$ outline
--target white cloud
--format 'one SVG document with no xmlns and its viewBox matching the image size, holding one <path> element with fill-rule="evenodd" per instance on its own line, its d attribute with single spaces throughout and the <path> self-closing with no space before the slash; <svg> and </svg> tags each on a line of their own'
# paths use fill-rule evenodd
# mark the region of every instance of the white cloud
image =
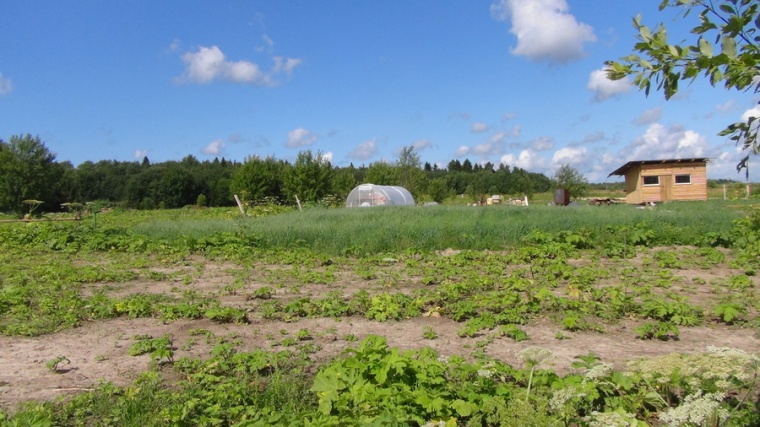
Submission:
<svg viewBox="0 0 760 427">
<path fill-rule="evenodd" d="M 279 56 L 274 58 L 275 65 L 273 69 L 272 74 L 284 73 L 291 76 L 293 70 L 302 63 L 302 59 L 290 58 L 284 58 Z"/>
<path fill-rule="evenodd" d="M 594 153 L 593 160 L 587 159 L 585 166 L 584 176 L 591 182 L 621 181 L 623 179 L 617 176 L 609 177 L 609 173 L 621 166 L 624 162 L 621 160 L 619 155 L 607 152 L 600 153 Z"/>
<path fill-rule="evenodd" d="M 627 77 L 620 80 L 610 80 L 607 76 L 606 70 L 604 67 L 590 73 L 589 79 L 587 87 L 595 93 L 594 98 L 595 101 L 600 102 L 610 98 L 630 91 L 632 87 L 630 80 Z"/>
<path fill-rule="evenodd" d="M 532 150 L 539 151 L 544 151 L 552 149 L 554 147 L 553 138 L 549 137 L 539 137 L 530 142 L 530 146 Z"/>
<path fill-rule="evenodd" d="M 501 164 L 517 167 L 529 171 L 533 172 L 547 169 L 547 163 L 545 159 L 537 153 L 529 149 L 521 150 L 520 155 L 516 156 L 512 154 L 503 155 L 500 160 Z"/>
<path fill-rule="evenodd" d="M 649 125 L 657 122 L 661 119 L 662 111 L 661 107 L 655 107 L 657 108 L 650 109 L 645 111 L 638 117 L 634 120 L 634 124 L 638 126 Z"/>
<path fill-rule="evenodd" d="M 517 117 L 517 113 L 513 112 L 509 112 L 501 115 L 501 120 L 504 121 L 508 121 L 513 119 Z"/>
<path fill-rule="evenodd" d="M 493 18 L 502 21 L 511 20 L 510 32 L 517 36 L 517 46 L 510 51 L 516 55 L 521 55 L 535 61 L 545 60 L 554 63 L 567 63 L 585 56 L 584 43 L 597 41 L 593 28 L 587 24 L 579 23 L 573 15 L 568 12 L 569 8 L 566 0 L 499 0 L 491 5 L 491 13 Z"/>
<path fill-rule="evenodd" d="M 318 137 L 314 133 L 303 128 L 298 128 L 293 130 L 288 133 L 288 139 L 285 145 L 290 148 L 295 148 L 302 147 L 310 145 L 316 141 Z"/>
<path fill-rule="evenodd" d="M 229 61 L 221 50 L 217 46 L 207 47 L 200 46 L 197 52 L 188 52 L 182 55 L 181 59 L 187 65 L 183 75 L 175 79 L 178 82 L 201 83 L 208 83 L 218 80 L 236 83 L 250 84 L 260 86 L 273 86 L 277 84 L 276 77 L 280 74 L 291 74 L 293 69 L 301 63 L 301 59 L 274 57 L 274 68 L 268 72 L 263 72 L 258 65 L 248 61 Z"/>
<path fill-rule="evenodd" d="M 598 131 L 586 135 L 583 140 L 584 143 L 591 143 L 598 142 L 604 140 L 606 136 L 604 132 L 602 131 Z"/>
<path fill-rule="evenodd" d="M 756 106 L 752 108 L 745 111 L 742 115 L 742 121 L 748 121 L 750 117 L 755 117 L 756 119 L 760 119 L 760 105 L 756 105 Z"/>
<path fill-rule="evenodd" d="M 175 38 L 176 39 L 173 39 L 169 46 L 169 51 L 171 52 L 175 52 L 179 50 L 181 46 L 181 42 L 179 39 Z"/>
<path fill-rule="evenodd" d="M 144 150 L 135 150 L 134 153 L 134 158 L 137 159 L 141 159 L 147 156 L 148 154 L 148 150 L 146 149 L 142 149 Z"/>
<path fill-rule="evenodd" d="M 499 131 L 489 137 L 489 142 L 494 143 L 502 143 L 509 135 L 504 131 Z"/>
<path fill-rule="evenodd" d="M 325 161 L 332 163 L 334 156 L 334 154 L 335 153 L 327 151 L 329 152 L 322 153 L 322 159 Z"/>
<path fill-rule="evenodd" d="M 243 141 L 243 136 L 239 133 L 237 132 L 230 135 L 229 134 L 228 140 L 232 143 L 238 143 L 242 141 Z"/>
<path fill-rule="evenodd" d="M 267 51 L 271 51 L 274 45 L 273 41 L 267 34 L 263 34 L 261 38 L 263 44 L 257 47 L 256 46 L 256 51 L 261 52 Z"/>
<path fill-rule="evenodd" d="M 1 72 L 0 74 L 0 95 L 4 95 L 10 93 L 13 89 L 14 88 L 11 80 L 12 79 L 4 78 Z"/>
<path fill-rule="evenodd" d="M 666 127 L 658 123 L 649 126 L 643 135 L 633 141 L 629 148 L 630 153 L 627 157 L 628 160 L 650 160 L 695 157 L 707 157 L 710 147 L 707 138 L 694 131 L 686 130 L 679 126 Z"/>
<path fill-rule="evenodd" d="M 471 126 L 470 131 L 474 133 L 481 133 L 487 131 L 489 128 L 487 124 L 482 122 L 473 122 Z"/>
<path fill-rule="evenodd" d="M 552 158 L 552 164 L 557 167 L 565 164 L 572 165 L 577 165 L 585 163 L 587 160 L 587 151 L 585 147 L 563 147 L 555 152 Z"/>
<path fill-rule="evenodd" d="M 718 104 L 715 106 L 716 110 L 720 112 L 725 113 L 733 109 L 735 105 L 735 104 L 734 100 L 730 100 L 722 104 Z"/>
<path fill-rule="evenodd" d="M 347 156 L 352 159 L 359 160 L 368 160 L 376 154 L 377 150 L 377 145 L 376 140 L 372 139 L 373 140 L 368 140 L 361 143 L 359 145 L 349 152 Z"/>
<path fill-rule="evenodd" d="M 509 138 L 518 138 L 521 134 L 521 129 L 520 125 L 515 125 L 509 130 L 502 130 L 495 133 L 489 137 L 489 141 L 494 142 L 502 142 Z"/>
<path fill-rule="evenodd" d="M 458 148 L 455 153 L 455 157 L 461 158 L 462 157 L 466 156 L 470 151 L 470 147 L 463 145 L 459 147 Z"/>
<path fill-rule="evenodd" d="M 475 145 L 471 150 L 472 153 L 479 156 L 484 157 L 498 156 L 504 151 L 503 147 L 504 143 L 499 140 L 492 140 L 488 142 Z"/>
<path fill-rule="evenodd" d="M 713 156 L 708 164 L 708 177 L 715 179 L 722 178 L 741 180 L 745 180 L 745 171 L 738 173 L 736 168 L 741 159 L 747 154 L 741 151 L 739 146 L 736 148 L 740 151 L 735 150 L 729 151 L 720 151 L 717 155 Z M 754 170 L 750 170 L 750 180 L 756 182 L 757 176 L 754 172 Z"/>
<path fill-rule="evenodd" d="M 419 152 L 432 147 L 433 145 L 431 141 L 427 139 L 421 139 L 419 140 L 414 142 L 412 145 L 415 150 L 415 151 Z"/>
<path fill-rule="evenodd" d="M 225 146 L 225 142 L 221 139 L 216 139 L 200 150 L 203 154 L 212 155 L 218 155 Z"/>
</svg>

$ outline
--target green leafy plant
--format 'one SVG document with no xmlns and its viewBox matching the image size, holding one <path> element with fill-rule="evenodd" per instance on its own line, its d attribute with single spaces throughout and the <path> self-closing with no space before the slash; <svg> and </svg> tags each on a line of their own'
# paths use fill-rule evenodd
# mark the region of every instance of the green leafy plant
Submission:
<svg viewBox="0 0 760 427">
<path fill-rule="evenodd" d="M 511 324 L 501 326 L 500 330 L 500 334 L 508 337 L 512 339 L 517 342 L 528 340 L 529 338 L 527 333 L 516 325 Z"/>
<path fill-rule="evenodd" d="M 253 298 L 258 299 L 262 299 L 264 300 L 271 299 L 274 293 L 275 293 L 274 289 L 268 286 L 264 286 L 255 290 L 252 295 Z"/>
<path fill-rule="evenodd" d="M 656 339 L 665 341 L 679 338 L 679 329 L 674 323 L 660 321 L 658 322 L 647 322 L 639 326 L 634 329 L 637 338 L 645 340 Z"/>
<path fill-rule="evenodd" d="M 67 357 L 63 356 L 58 356 L 46 362 L 46 367 L 51 371 L 56 373 L 60 373 L 65 372 L 61 368 L 61 364 L 69 365 L 71 362 Z"/>
<path fill-rule="evenodd" d="M 243 310 L 231 307 L 223 307 L 219 306 L 209 308 L 204 312 L 204 316 L 209 319 L 222 323 L 238 323 L 240 324 L 248 322 L 246 312 Z"/>
<path fill-rule="evenodd" d="M 174 350 L 173 345 L 173 338 L 169 333 L 159 338 L 153 338 L 149 336 L 144 336 L 136 337 L 137 341 L 130 346 L 129 351 L 129 355 L 133 356 L 137 356 L 145 354 L 150 354 L 153 361 L 160 363 L 164 362 L 169 363 L 173 363 Z"/>
<path fill-rule="evenodd" d="M 423 329 L 423 338 L 430 340 L 434 340 L 434 339 L 438 338 L 438 334 L 435 331 L 431 326 L 425 326 Z"/>
<path fill-rule="evenodd" d="M 313 339 L 312 338 L 312 333 L 307 329 L 303 328 L 298 330 L 295 334 L 295 338 L 299 341 L 304 341 Z"/>
<path fill-rule="evenodd" d="M 722 302 L 714 307 L 712 311 L 713 315 L 723 322 L 728 324 L 732 324 L 738 320 L 743 315 L 747 313 L 747 309 L 746 305 L 738 302 Z"/>
</svg>

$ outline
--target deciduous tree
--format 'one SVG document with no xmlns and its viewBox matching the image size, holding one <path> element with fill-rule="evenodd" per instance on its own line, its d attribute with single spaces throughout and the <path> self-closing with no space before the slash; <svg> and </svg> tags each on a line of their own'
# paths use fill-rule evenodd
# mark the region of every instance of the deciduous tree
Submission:
<svg viewBox="0 0 760 427">
<path fill-rule="evenodd" d="M 22 200 L 34 199 L 47 202 L 47 209 L 54 208 L 51 198 L 58 177 L 64 170 L 55 167 L 55 154 L 50 151 L 39 137 L 26 134 L 27 135 L 12 136 L 7 143 L 0 140 L 0 210 L 6 210 L 19 212 L 23 211 Z"/>
<path fill-rule="evenodd" d="M 255 202 L 267 197 L 280 198 L 282 195 L 282 176 L 284 167 L 284 163 L 272 157 L 268 157 L 264 159 L 257 156 L 251 156 L 246 159 L 243 165 L 236 170 L 233 176 L 230 188 L 233 193 L 238 195 L 243 199 L 250 202 Z"/>
<path fill-rule="evenodd" d="M 568 190 L 571 196 L 575 198 L 584 197 L 588 194 L 589 188 L 588 180 L 576 169 L 567 164 L 565 164 L 558 169 L 555 174 L 552 181 L 558 188 L 562 188 Z"/>
<path fill-rule="evenodd" d="M 666 27 L 661 23 L 653 30 L 642 23 L 639 15 L 633 21 L 638 33 L 638 41 L 634 46 L 635 53 L 625 57 L 620 61 L 607 61 L 608 76 L 613 79 L 620 79 L 633 75 L 633 83 L 648 95 L 652 86 L 663 91 L 667 100 L 678 92 L 680 81 L 693 81 L 702 74 L 714 87 L 720 84 L 729 90 L 760 92 L 760 5 L 757 0 L 662 0 L 660 10 L 670 7 L 679 8 L 683 19 L 694 13 L 698 15 L 699 22 L 691 31 L 695 39 L 672 44 L 668 39 Z M 760 125 L 760 114 L 755 114 L 746 121 L 733 123 L 718 134 L 727 136 L 745 151 L 746 155 L 737 166 L 738 171 L 746 168 L 749 155 L 760 153 L 758 142 L 758 132 Z"/>
<path fill-rule="evenodd" d="M 447 186 L 445 178 L 436 178 L 432 180 L 428 186 L 428 191 L 429 195 L 434 201 L 438 203 L 442 203 L 448 196 L 450 191 Z"/>
<path fill-rule="evenodd" d="M 290 202 L 294 201 L 296 196 L 302 201 L 312 202 L 316 202 L 320 200 L 330 193 L 332 185 L 333 172 L 331 163 L 324 156 L 320 151 L 314 154 L 309 150 L 299 152 L 296 160 L 293 165 L 286 168 L 284 175 L 284 192 Z"/>
<path fill-rule="evenodd" d="M 422 165 L 419 154 L 415 150 L 413 146 L 407 146 L 402 148 L 396 163 L 398 178 L 398 184 L 408 190 L 416 199 L 423 192 L 426 182 L 425 172 L 421 169 Z"/>
<path fill-rule="evenodd" d="M 364 178 L 364 183 L 370 183 L 378 185 L 399 185 L 398 170 L 386 161 L 378 161 L 370 164 L 367 168 Z"/>
</svg>

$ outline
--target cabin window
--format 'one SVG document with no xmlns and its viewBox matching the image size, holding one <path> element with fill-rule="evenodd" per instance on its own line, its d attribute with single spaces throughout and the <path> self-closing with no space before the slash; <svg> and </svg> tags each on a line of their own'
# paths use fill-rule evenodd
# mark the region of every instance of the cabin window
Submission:
<svg viewBox="0 0 760 427">
<path fill-rule="evenodd" d="M 643 176 L 643 185 L 659 185 L 659 176 Z"/>
<path fill-rule="evenodd" d="M 675 175 L 675 183 L 678 184 L 690 184 L 691 182 L 691 176 L 688 174 L 685 174 L 681 175 Z"/>
</svg>

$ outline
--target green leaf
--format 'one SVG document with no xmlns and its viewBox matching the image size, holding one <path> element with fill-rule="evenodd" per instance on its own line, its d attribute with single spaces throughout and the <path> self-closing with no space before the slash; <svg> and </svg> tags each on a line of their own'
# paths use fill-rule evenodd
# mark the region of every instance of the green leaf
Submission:
<svg viewBox="0 0 760 427">
<path fill-rule="evenodd" d="M 713 85 L 723 80 L 723 74 L 720 69 L 715 68 L 710 74 L 710 83 Z"/>
<path fill-rule="evenodd" d="M 465 417 L 469 416 L 479 408 L 476 404 L 459 399 L 458 399 L 451 403 L 451 407 L 456 410 L 459 416 Z"/>
<path fill-rule="evenodd" d="M 329 371 L 325 371 L 319 374 L 315 377 L 313 385 L 310 390 L 317 393 L 321 392 L 325 392 L 337 390 L 341 390 L 345 388 L 345 386 L 338 376 L 341 374 L 331 370 Z"/>
<path fill-rule="evenodd" d="M 700 37 L 699 42 L 699 50 L 701 55 L 708 57 L 712 57 L 713 56 L 713 52 L 712 45 L 705 39 Z"/>
<path fill-rule="evenodd" d="M 639 34 L 642 39 L 648 41 L 652 39 L 651 31 L 648 27 L 644 26 L 640 26 L 639 29 Z"/>
<path fill-rule="evenodd" d="M 736 58 L 736 39 L 729 37 L 722 37 L 721 42 L 721 52 L 728 57 L 733 59 Z"/>
<path fill-rule="evenodd" d="M 727 4 L 721 4 L 719 7 L 722 11 L 734 15 L 732 14 L 736 14 L 736 12 L 734 8 Z"/>
</svg>

